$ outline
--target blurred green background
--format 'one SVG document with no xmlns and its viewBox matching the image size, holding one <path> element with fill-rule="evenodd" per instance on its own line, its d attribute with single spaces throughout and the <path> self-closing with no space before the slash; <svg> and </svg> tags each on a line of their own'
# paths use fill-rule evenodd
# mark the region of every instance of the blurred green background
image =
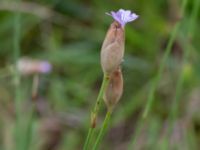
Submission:
<svg viewBox="0 0 200 150">
<path fill-rule="evenodd" d="M 195 150 L 200 148 L 200 65 L 200 48 L 200 32 L 199 28 L 200 22 L 199 0 L 188 0 L 186 5 L 185 14 L 181 17 L 181 0 L 158 0 L 154 1 L 140 0 L 44 0 L 23 0 L 19 1 L 9 0 L 0 0 L 0 108 L 0 150 L 81 150 L 86 137 L 90 121 L 90 113 L 94 105 L 102 81 L 103 75 L 100 64 L 100 49 L 106 33 L 113 19 L 105 14 L 105 12 L 116 11 L 121 8 L 131 10 L 140 16 L 137 20 L 126 25 L 126 45 L 125 56 L 123 64 L 124 88 L 123 96 L 114 111 L 111 124 L 101 145 L 100 150 L 126 150 L 129 146 L 130 150 L 173 150 L 177 149 L 186 150 Z M 20 85 L 15 89 L 15 80 L 18 75 L 10 69 L 15 60 L 25 56 L 34 59 L 47 60 L 53 65 L 52 72 L 46 75 L 40 75 L 38 94 L 36 99 L 31 98 L 32 87 L 34 76 L 20 76 Z M 141 116 L 149 98 L 149 94 L 155 84 L 154 80 L 162 63 L 165 66 L 154 93 L 154 98 L 147 117 L 141 121 Z M 177 22 L 181 22 L 177 34 L 171 47 L 165 65 L 162 60 L 172 32 Z M 97 126 L 98 130 L 105 115 L 106 109 L 103 105 Z M 174 107 L 176 114 L 171 118 Z M 18 41 L 20 54 L 17 54 Z M 14 102 L 18 94 L 18 103 Z M 177 89 L 178 82 L 182 83 Z M 192 25 L 190 19 L 194 17 Z"/>
</svg>

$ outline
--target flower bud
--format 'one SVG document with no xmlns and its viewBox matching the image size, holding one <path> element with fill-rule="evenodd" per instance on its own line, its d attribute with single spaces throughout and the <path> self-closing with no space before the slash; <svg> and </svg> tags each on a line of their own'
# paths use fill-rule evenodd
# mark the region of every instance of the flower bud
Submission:
<svg viewBox="0 0 200 150">
<path fill-rule="evenodd" d="M 116 69 L 118 70 L 116 70 L 111 74 L 109 83 L 105 91 L 104 96 L 104 100 L 106 104 L 108 109 L 112 109 L 117 103 L 121 97 L 123 92 L 123 78 L 120 66 L 119 68 Z"/>
<path fill-rule="evenodd" d="M 111 25 L 108 31 L 102 46 L 101 51 L 101 65 L 104 73 L 108 75 L 109 75 L 115 70 L 116 70 L 121 63 L 123 59 L 124 53 L 124 30 L 120 23 L 119 23 L 116 21 L 114 21 Z"/>
</svg>

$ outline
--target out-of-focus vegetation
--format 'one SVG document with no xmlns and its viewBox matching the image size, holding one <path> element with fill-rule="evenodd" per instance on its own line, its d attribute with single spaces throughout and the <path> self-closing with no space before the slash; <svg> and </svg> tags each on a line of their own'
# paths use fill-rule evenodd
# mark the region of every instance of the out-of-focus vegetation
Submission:
<svg viewBox="0 0 200 150">
<path fill-rule="evenodd" d="M 113 113 L 112 122 L 108 131 L 101 145 L 101 150 L 124 150 L 128 148 L 133 149 L 156 149 L 160 150 L 164 149 L 171 150 L 177 149 L 194 150 L 200 148 L 200 69 L 200 50 L 200 32 L 199 28 L 200 22 L 199 0 L 189 0 L 186 5 L 185 14 L 181 17 L 181 4 L 185 0 L 159 0 L 155 1 L 133 0 L 65 0 L 24 0 L 20 1 L 8 0 L 0 0 L 0 113 L 0 149 L 5 150 L 78 150 L 83 148 L 89 125 L 90 117 L 90 112 L 95 102 L 102 79 L 102 73 L 99 56 L 102 43 L 107 30 L 113 19 L 104 13 L 121 8 L 132 10 L 140 16 L 136 21 L 126 26 L 126 50 L 123 64 L 124 86 L 123 96 Z M 46 75 L 39 75 L 39 85 L 37 97 L 32 97 L 32 85 L 36 75 L 20 76 L 13 69 L 16 57 L 19 59 L 24 56 L 35 59 L 48 60 L 53 66 L 52 72 Z M 176 22 L 180 22 L 180 26 L 173 44 L 154 94 L 154 100 L 145 119 L 141 121 L 142 114 L 147 103 L 148 95 L 154 85 L 154 81 L 163 59 L 163 55 Z M 105 113 L 105 108 L 103 105 L 97 126 L 97 132 Z M 19 43 L 20 56 L 17 53 L 18 41 Z M 20 84 L 15 82 L 20 77 Z M 171 115 L 174 111 L 177 115 Z M 190 24 L 193 17 L 194 22 Z"/>
</svg>

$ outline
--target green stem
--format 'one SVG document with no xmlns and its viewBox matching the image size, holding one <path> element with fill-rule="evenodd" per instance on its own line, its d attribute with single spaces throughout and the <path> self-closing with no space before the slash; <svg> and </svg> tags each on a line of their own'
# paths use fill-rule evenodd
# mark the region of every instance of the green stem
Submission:
<svg viewBox="0 0 200 150">
<path fill-rule="evenodd" d="M 84 146 L 83 150 L 87 150 L 88 148 L 89 143 L 91 138 L 93 134 L 93 129 L 95 129 L 90 127 L 88 132 L 86 140 Z"/>
<path fill-rule="evenodd" d="M 93 148 L 93 150 L 97 150 L 100 142 L 101 142 L 102 139 L 104 135 L 110 121 L 111 113 L 112 115 L 112 110 L 108 110 L 105 117 L 103 124 L 103 126 L 102 126 L 97 138 L 95 144 Z"/>
<path fill-rule="evenodd" d="M 97 98 L 97 101 L 96 101 L 94 109 L 92 113 L 94 114 L 92 115 L 97 115 L 101 104 L 101 101 L 103 97 L 104 92 L 109 82 L 109 76 L 105 75 L 104 74 L 103 80 L 100 91 Z"/>
<path fill-rule="evenodd" d="M 104 75 L 101 87 L 96 101 L 93 111 L 91 113 L 91 123 L 87 136 L 86 141 L 85 141 L 83 150 L 87 150 L 88 148 L 88 144 L 89 146 L 90 140 L 91 138 L 94 133 L 94 130 L 96 126 L 96 118 L 98 114 L 98 113 L 101 103 L 102 98 L 105 90 L 109 82 L 109 76 L 105 75 Z"/>
<path fill-rule="evenodd" d="M 16 120 L 15 132 L 16 148 L 17 150 L 21 150 L 22 146 L 20 123 L 20 102 L 21 98 L 20 93 L 20 75 L 17 68 L 15 68 L 14 74 L 13 79 L 14 77 L 15 99 L 14 103 L 15 102 Z M 14 21 L 13 26 L 14 24 L 13 47 L 13 53 L 14 63 L 15 65 L 20 55 L 20 27 L 21 29 L 20 19 L 21 17 L 20 12 L 16 12 L 14 15 Z M 20 2 L 20 0 L 17 1 Z"/>
<path fill-rule="evenodd" d="M 147 103 L 144 110 L 143 114 L 143 118 L 146 118 L 150 110 L 150 109 L 152 106 L 154 99 L 156 88 L 157 87 L 160 80 L 166 63 L 168 58 L 173 44 L 175 40 L 177 34 L 180 27 L 180 22 L 177 22 L 173 30 L 170 38 L 166 48 L 165 51 L 160 67 L 155 78 L 153 82 L 153 84 L 147 99 Z M 184 0 L 182 4 L 181 10 L 182 14 L 182 16 L 184 16 L 185 8 L 186 8 L 187 0 Z"/>
<path fill-rule="evenodd" d="M 144 127 L 146 119 L 147 118 L 140 117 L 140 119 L 139 119 L 137 124 L 136 127 L 136 129 L 138 130 L 134 131 L 134 133 L 131 138 L 132 139 L 128 146 L 127 150 L 133 150 L 138 138 L 139 137 L 141 132 Z"/>
<path fill-rule="evenodd" d="M 38 95 L 39 81 L 39 74 L 35 74 L 33 77 L 32 90 L 32 101 L 35 101 L 37 99 Z"/>
<path fill-rule="evenodd" d="M 187 62 L 189 55 L 189 50 L 190 46 L 188 42 L 187 41 L 182 43 L 184 44 L 183 48 L 183 56 L 182 65 L 179 78 L 178 79 L 176 89 L 175 97 L 173 101 L 172 106 L 171 117 L 172 121 L 176 118 L 177 114 L 178 106 L 181 95 L 182 90 L 183 88 L 184 76 L 183 72 L 184 66 Z M 188 29 L 186 34 L 186 38 L 194 38 L 193 37 L 195 26 L 195 21 L 197 20 L 198 12 L 200 4 L 200 2 L 199 0 L 195 0 L 197 1 L 194 1 L 193 6 L 191 17 L 190 17 L 191 19 L 189 23 Z M 185 39 L 187 40 L 189 39 Z"/>
<path fill-rule="evenodd" d="M 161 63 L 160 67 L 157 73 L 155 79 L 154 77 L 153 83 L 147 98 L 147 103 L 144 109 L 144 111 L 142 115 L 142 117 L 139 122 L 140 126 L 140 128 L 137 128 L 135 133 L 132 138 L 132 141 L 129 147 L 129 149 L 132 149 L 136 143 L 136 139 L 139 134 L 141 131 L 141 129 L 144 125 L 144 121 L 146 118 L 152 106 L 154 99 L 156 89 L 161 78 L 162 74 L 164 70 L 165 65 L 169 56 L 172 46 L 175 40 L 177 34 L 179 30 L 181 23 L 180 21 L 175 24 L 175 27 L 174 27 L 169 40 L 167 44 L 163 58 L 161 62 Z M 181 7 L 181 13 L 183 17 L 184 15 L 187 3 L 188 0 L 183 0 Z"/>
<path fill-rule="evenodd" d="M 180 74 L 177 82 L 175 96 L 172 105 L 169 120 L 170 118 L 170 127 L 168 131 L 168 136 L 169 136 L 173 129 L 173 124 L 178 114 L 178 110 L 181 94 L 183 89 L 184 77 L 183 71 L 184 67 L 185 64 L 187 63 L 190 51 L 189 49 L 190 47 L 190 43 L 186 41 L 184 41 L 183 44 L 184 44 L 183 49 L 183 58 L 181 67 L 180 72 Z M 198 12 L 200 5 L 200 1 L 198 0 L 197 0 L 193 2 L 193 7 L 192 12 L 190 18 L 191 18 L 189 24 L 187 32 L 185 37 L 190 39 L 190 38 L 192 39 L 194 34 L 195 28 L 195 21 L 197 20 Z M 188 40 L 187 38 L 186 40 Z"/>
<path fill-rule="evenodd" d="M 33 123 L 35 115 L 34 108 L 34 103 L 33 106 L 32 104 L 29 112 L 27 112 L 27 129 L 26 127 L 25 137 L 23 141 L 24 145 L 23 143 L 23 150 L 28 150 L 32 147 L 30 145 L 31 143 L 33 131 Z"/>
</svg>

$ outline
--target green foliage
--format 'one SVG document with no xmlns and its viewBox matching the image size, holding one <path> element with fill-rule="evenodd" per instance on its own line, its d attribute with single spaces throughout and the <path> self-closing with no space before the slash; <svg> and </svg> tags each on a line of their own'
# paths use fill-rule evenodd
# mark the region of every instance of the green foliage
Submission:
<svg viewBox="0 0 200 150">
<path fill-rule="evenodd" d="M 135 0 L 108 0 L 66 0 L 44 0 L 28 1 L 1 0 L 0 5 L 0 110 L 0 149 L 7 150 L 77 150 L 83 148 L 89 125 L 90 113 L 95 103 L 103 75 L 100 64 L 100 51 L 103 40 L 112 18 L 104 13 L 121 8 L 132 10 L 140 15 L 139 19 L 126 26 L 126 47 L 123 65 L 124 83 L 124 92 L 122 98 L 113 112 L 107 132 L 100 144 L 100 149 L 107 150 L 140 149 L 199 149 L 200 137 L 199 127 L 200 123 L 199 111 L 200 69 L 199 32 L 200 21 L 199 0 L 192 0 L 188 2 L 184 16 L 180 16 L 181 12 L 180 8 L 182 1 L 174 0 L 159 0 L 155 1 Z M 15 61 L 24 56 L 36 59 L 47 60 L 52 64 L 53 68 L 51 73 L 47 75 L 40 75 L 38 94 L 36 99 L 31 98 L 33 76 L 22 76 L 13 68 Z M 170 49 L 168 56 L 163 63 L 163 58 L 167 44 L 177 21 L 180 21 L 180 27 Z M 148 100 L 148 93 L 153 90 L 153 99 L 146 119 L 141 118 Z M 163 70 L 156 87 L 151 89 L 159 69 L 163 64 Z M 97 130 L 101 126 L 105 113 L 104 105 L 100 110 Z M 92 141 L 96 141 L 96 132 Z M 172 118 L 173 110 L 175 108 L 175 114 Z"/>
</svg>

